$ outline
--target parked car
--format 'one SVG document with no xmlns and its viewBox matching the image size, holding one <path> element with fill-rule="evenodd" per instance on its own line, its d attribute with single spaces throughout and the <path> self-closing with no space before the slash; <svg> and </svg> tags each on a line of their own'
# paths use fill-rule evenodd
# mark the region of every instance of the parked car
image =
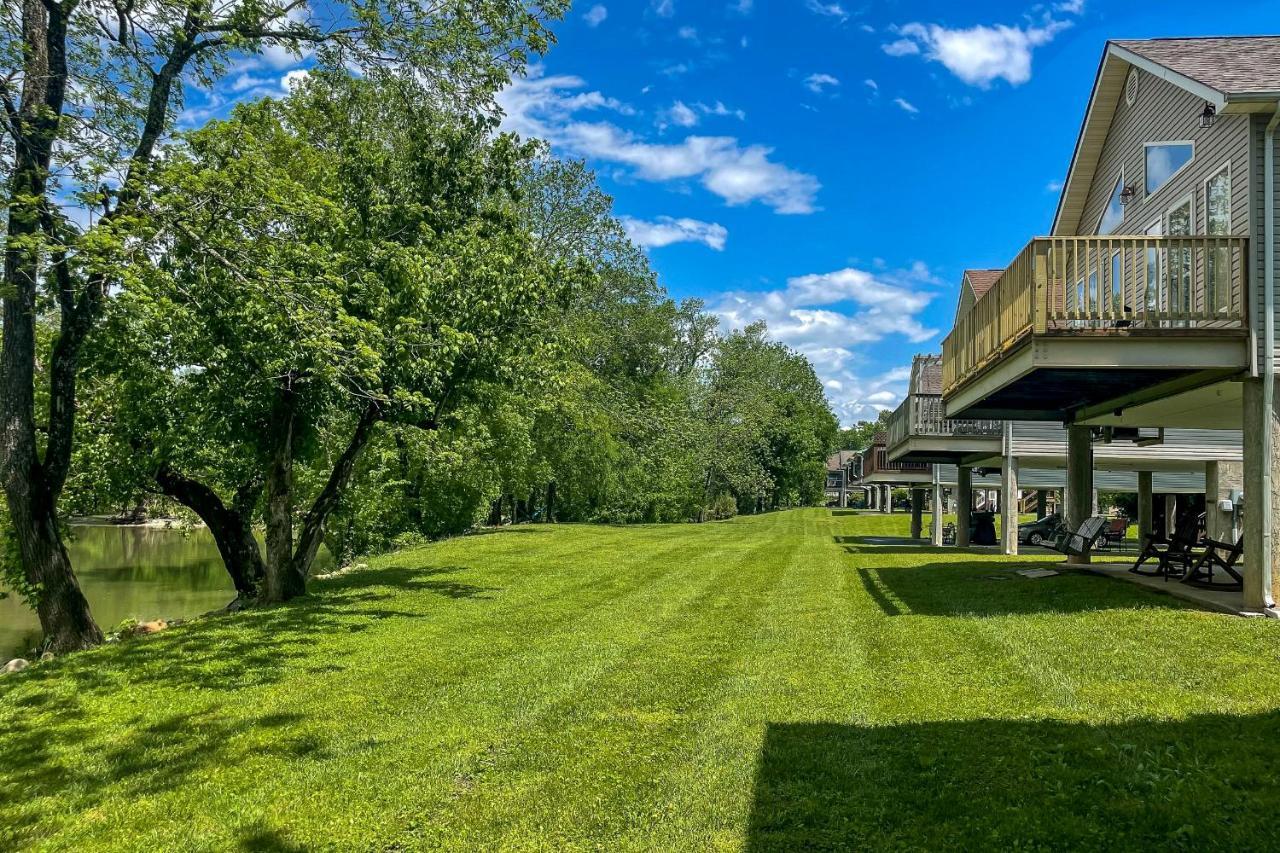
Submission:
<svg viewBox="0 0 1280 853">
<path fill-rule="evenodd" d="M 1033 522 L 1021 524 L 1018 529 L 1018 540 L 1020 544 L 1037 545 L 1052 541 L 1058 529 L 1062 523 L 1061 517 L 1055 513 Z"/>
</svg>

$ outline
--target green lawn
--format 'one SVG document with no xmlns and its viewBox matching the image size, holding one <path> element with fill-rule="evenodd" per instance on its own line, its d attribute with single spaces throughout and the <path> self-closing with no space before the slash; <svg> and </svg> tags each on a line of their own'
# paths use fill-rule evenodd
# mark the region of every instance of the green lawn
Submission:
<svg viewBox="0 0 1280 853">
<path fill-rule="evenodd" d="M 315 595 L 292 606 L 205 621 L 0 678 L 0 849 L 114 850 L 717 849 L 779 850 L 906 847 L 973 849 L 1272 848 L 1280 789 L 1280 624 L 1206 614 L 1119 581 L 1075 574 L 1033 581 L 1011 574 L 1022 562 L 991 555 L 875 544 L 866 538 L 902 534 L 909 517 L 806 510 L 699 526 L 521 528 L 460 539 L 375 560 L 368 570 L 316 584 Z"/>
</svg>

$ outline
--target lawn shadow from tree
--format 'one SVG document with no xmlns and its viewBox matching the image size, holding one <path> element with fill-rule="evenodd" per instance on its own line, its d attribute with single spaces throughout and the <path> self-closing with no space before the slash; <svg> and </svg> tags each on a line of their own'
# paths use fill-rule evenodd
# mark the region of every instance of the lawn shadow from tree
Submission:
<svg viewBox="0 0 1280 853">
<path fill-rule="evenodd" d="M 210 616 L 153 635 L 129 639 L 85 654 L 70 655 L 3 680 L 0 697 L 11 704 L 0 748 L 0 850 L 25 837 L 24 831 L 51 832 L 50 815 L 21 808 L 30 799 L 53 796 L 67 814 L 93 809 L 109 794 L 154 795 L 182 782 L 187 774 L 214 763 L 233 764 L 263 753 L 281 754 L 292 760 L 323 760 L 331 754 L 322 732 L 323 722 L 273 712 L 253 719 L 221 717 L 213 707 L 204 712 L 162 716 L 143 714 L 109 736 L 90 727 L 83 702 L 95 696 L 122 692 L 144 696 L 154 689 L 209 691 L 209 695 L 272 684 L 291 677 L 306 677 L 345 670 L 355 652 L 340 642 L 327 649 L 319 665 L 314 655 L 318 637 L 366 631 L 386 619 L 431 619 L 435 611 L 391 608 L 383 602 L 415 592 L 452 601 L 486 601 L 495 589 L 452 577 L 470 570 L 463 566 L 405 567 L 362 569 L 315 582 L 312 593 L 283 605 Z M 266 836 L 251 842 L 266 850 Z"/>
<path fill-rule="evenodd" d="M 1059 613 L 1079 613 L 1120 609 L 1155 608 L 1177 610 L 1194 609 L 1194 605 L 1153 590 L 1085 573 L 1066 572 L 1047 578 L 1032 579 L 1017 574 L 1018 569 L 1045 568 L 1034 564 L 1015 564 L 992 561 L 939 563 L 908 567 L 871 567 L 855 569 L 862 587 L 887 616 L 991 617 Z"/>
<path fill-rule="evenodd" d="M 1273 847 L 1275 802 L 1280 802 L 1280 777 L 1272 771 L 1280 759 L 1280 712 L 1251 715 L 1202 715 L 1179 721 L 1145 720 L 1108 725 L 1046 721 L 973 720 L 877 726 L 768 723 L 755 777 L 746 849 L 752 853 L 801 850 L 924 849 L 931 850 L 1029 849 L 1041 850 L 1266 849 Z"/>
</svg>

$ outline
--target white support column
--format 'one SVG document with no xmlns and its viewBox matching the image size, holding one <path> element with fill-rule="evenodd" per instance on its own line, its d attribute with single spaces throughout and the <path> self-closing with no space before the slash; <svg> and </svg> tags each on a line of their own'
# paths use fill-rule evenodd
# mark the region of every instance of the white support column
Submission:
<svg viewBox="0 0 1280 853">
<path fill-rule="evenodd" d="M 1274 528 L 1274 513 L 1280 505 L 1280 496 L 1276 491 L 1280 484 L 1280 424 L 1273 412 L 1267 412 L 1263 380 L 1246 378 L 1243 382 L 1244 488 L 1245 493 L 1244 532 L 1244 603 L 1246 608 L 1260 612 L 1271 609 L 1280 596 L 1276 567 L 1280 560 Z M 1264 432 L 1269 432 L 1271 440 L 1266 442 Z"/>
<path fill-rule="evenodd" d="M 1000 505 L 1001 519 L 1001 540 L 1003 553 L 1010 556 L 1017 555 L 1018 551 L 1017 533 L 1020 507 L 1018 480 L 1018 459 L 1013 455 L 1012 422 L 1007 420 L 1004 429 L 1004 463 L 1002 473 Z"/>
</svg>

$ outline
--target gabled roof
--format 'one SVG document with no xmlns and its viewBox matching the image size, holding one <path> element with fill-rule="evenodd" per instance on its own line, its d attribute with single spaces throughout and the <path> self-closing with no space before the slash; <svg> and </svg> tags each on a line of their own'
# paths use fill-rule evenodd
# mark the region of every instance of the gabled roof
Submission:
<svg viewBox="0 0 1280 853">
<path fill-rule="evenodd" d="M 1111 43 L 1225 95 L 1280 94 L 1280 36 L 1176 38 L 1145 40 L 1119 40 Z"/>
<path fill-rule="evenodd" d="M 839 471 L 845 468 L 853 458 L 859 455 L 857 451 L 847 450 L 842 450 L 828 456 L 827 461 L 827 470 L 831 472 Z"/>
<path fill-rule="evenodd" d="M 942 395 L 942 368 L 941 357 L 936 355 L 916 355 L 913 360 L 912 373 L 910 383 L 910 393 L 921 395 Z"/>
<path fill-rule="evenodd" d="M 1075 235 L 1081 231 L 1080 220 L 1110 127 L 1123 92 L 1129 69 L 1135 66 L 1212 103 L 1218 111 L 1246 112 L 1273 107 L 1280 98 L 1280 36 L 1253 36 L 1109 41 L 1104 51 L 1054 219 L 1053 235 Z"/>
<path fill-rule="evenodd" d="M 1004 269 L 978 269 L 974 270 L 965 270 L 964 277 L 972 288 L 976 299 L 980 299 L 996 282 L 1003 273 Z"/>
</svg>

